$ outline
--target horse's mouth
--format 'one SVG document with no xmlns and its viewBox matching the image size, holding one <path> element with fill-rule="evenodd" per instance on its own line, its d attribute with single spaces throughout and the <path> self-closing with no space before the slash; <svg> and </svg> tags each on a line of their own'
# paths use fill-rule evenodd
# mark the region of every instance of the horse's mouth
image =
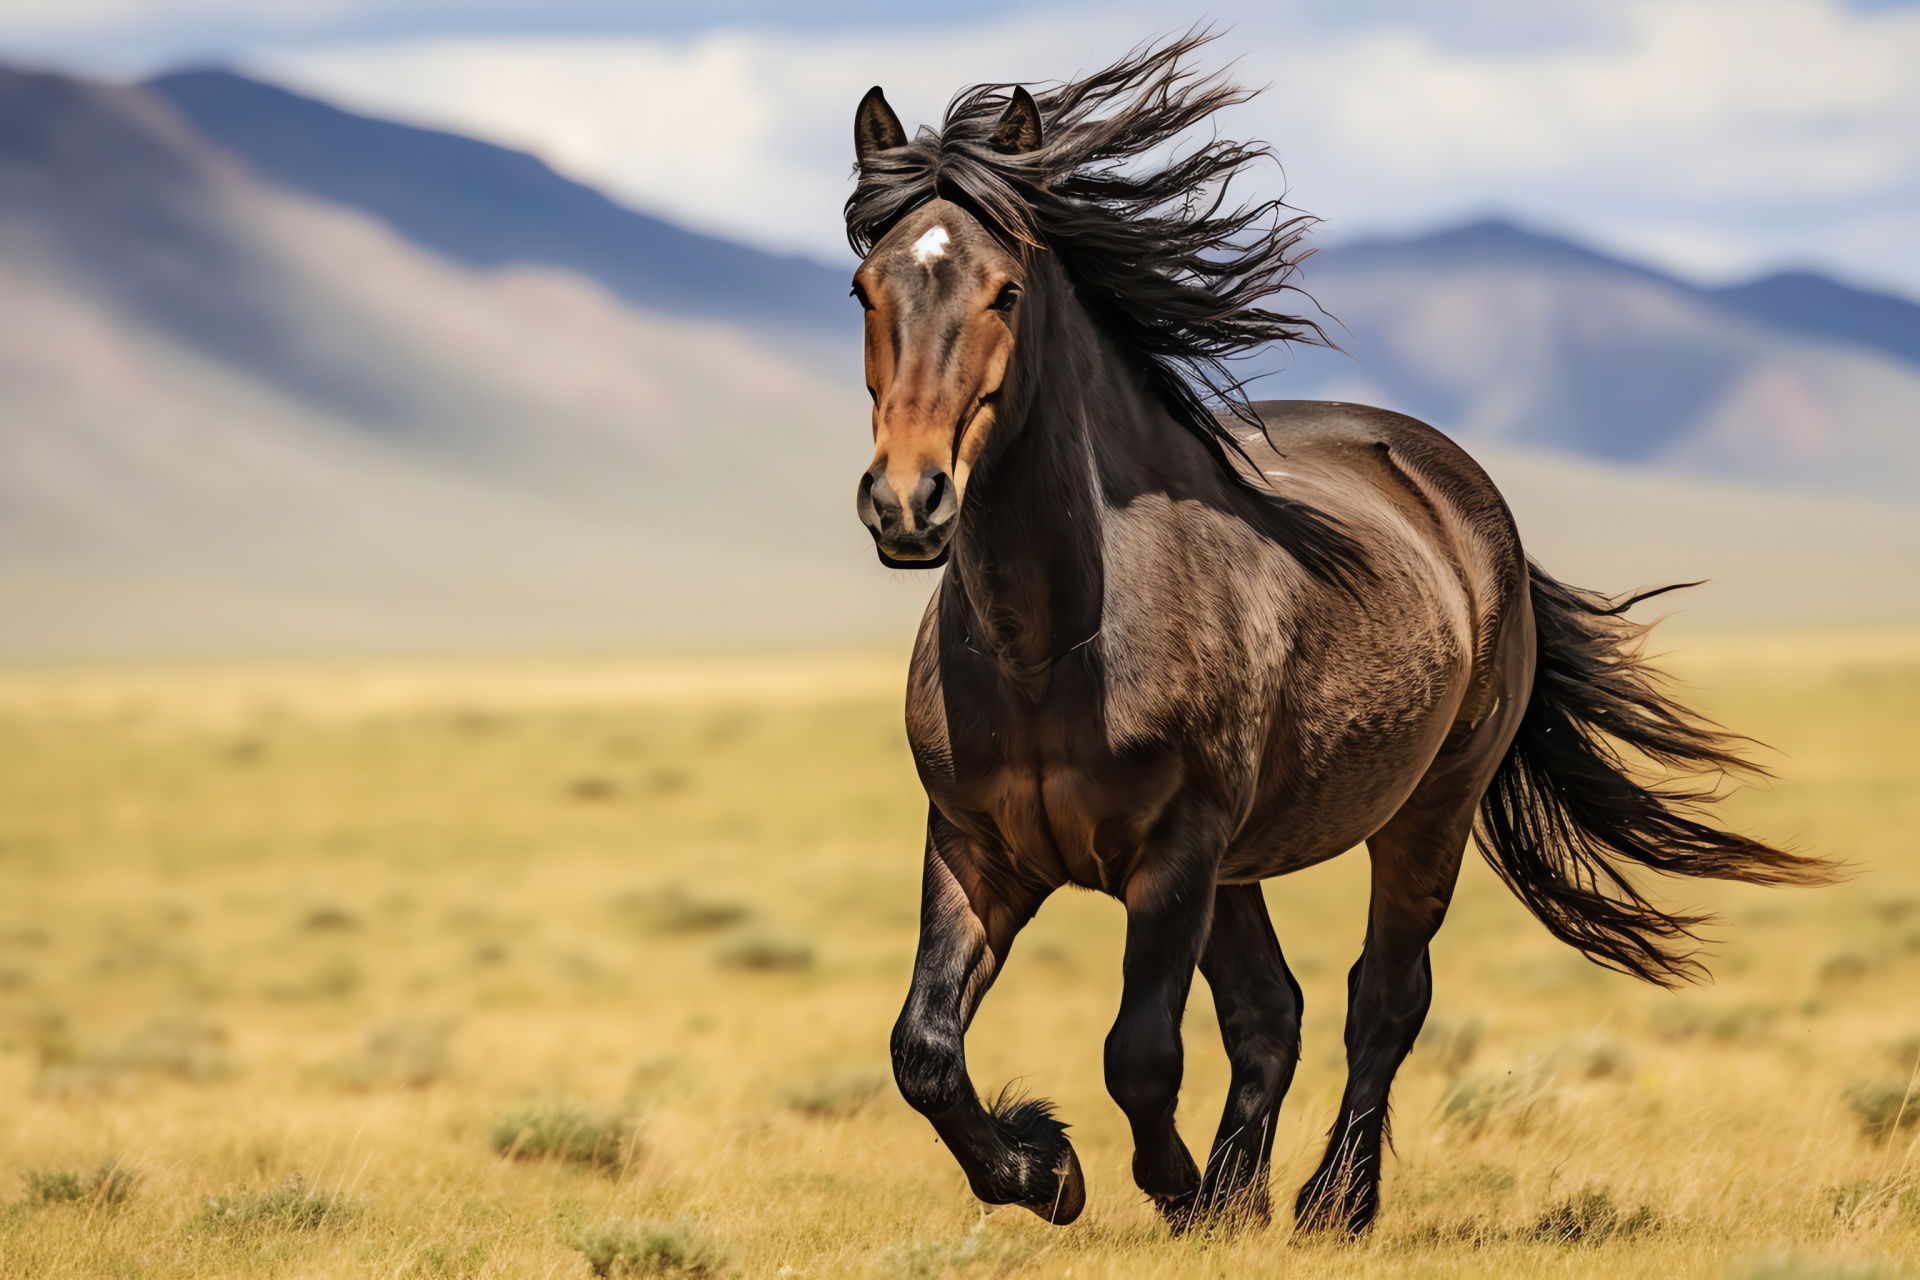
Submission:
<svg viewBox="0 0 1920 1280">
<path fill-rule="evenodd" d="M 950 520 L 936 528 L 909 535 L 884 536 L 877 530 L 871 529 L 880 561 L 886 567 L 904 569 L 923 569 L 940 567 L 946 563 L 951 549 L 952 533 L 958 521 Z"/>
</svg>

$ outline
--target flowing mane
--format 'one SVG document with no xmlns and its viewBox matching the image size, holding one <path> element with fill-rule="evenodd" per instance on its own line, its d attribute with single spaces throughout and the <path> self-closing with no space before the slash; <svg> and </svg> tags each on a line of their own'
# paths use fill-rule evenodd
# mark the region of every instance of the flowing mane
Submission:
<svg viewBox="0 0 1920 1280">
<path fill-rule="evenodd" d="M 1212 398 L 1250 426 L 1260 426 L 1227 362 L 1276 340 L 1328 344 L 1316 321 L 1263 308 L 1258 303 L 1286 289 L 1301 257 L 1298 242 L 1316 220 L 1275 199 L 1228 207 L 1228 186 L 1249 167 L 1272 156 L 1266 145 L 1213 138 L 1154 167 L 1137 164 L 1228 107 L 1248 100 L 1254 93 L 1184 65 L 1188 55 L 1214 37 L 1197 31 L 1156 46 L 1142 46 L 1102 71 L 1034 94 L 1044 125 L 1040 147 L 1014 156 L 994 150 L 988 138 L 1012 96 L 1012 84 L 975 85 L 954 96 L 938 130 L 923 126 L 914 140 L 859 164 L 857 188 L 844 207 L 849 243 L 863 257 L 900 217 L 936 195 L 966 207 L 1011 248 L 1052 251 L 1101 327 L 1144 365 L 1151 386 L 1185 427 L 1222 449 L 1239 451 L 1239 441 L 1208 404 Z"/>
<path fill-rule="evenodd" d="M 1246 456 L 1230 420 L 1265 431 L 1230 363 L 1276 340 L 1331 346 L 1317 321 L 1259 305 L 1286 289 L 1301 259 L 1300 240 L 1316 220 L 1275 199 L 1230 206 L 1231 182 L 1273 154 L 1266 145 L 1212 138 L 1182 151 L 1174 145 L 1192 129 L 1255 95 L 1219 75 L 1205 75 L 1185 64 L 1189 55 L 1215 37 L 1196 30 L 1161 44 L 1140 46 L 1102 71 L 1032 94 L 1043 124 L 1039 146 L 1013 155 L 994 148 L 990 137 L 1018 86 L 988 83 L 963 89 L 950 103 L 938 130 L 923 125 L 914 139 L 859 161 L 857 187 L 844 206 L 849 244 L 863 258 L 898 220 L 934 197 L 967 207 L 1012 252 L 1050 252 L 1072 282 L 1081 305 L 1130 358 L 1155 396 L 1243 487 L 1265 499 L 1263 524 L 1316 576 L 1346 585 L 1367 571 L 1357 546 L 1337 524 L 1310 507 L 1251 484 L 1228 455 Z"/>
</svg>

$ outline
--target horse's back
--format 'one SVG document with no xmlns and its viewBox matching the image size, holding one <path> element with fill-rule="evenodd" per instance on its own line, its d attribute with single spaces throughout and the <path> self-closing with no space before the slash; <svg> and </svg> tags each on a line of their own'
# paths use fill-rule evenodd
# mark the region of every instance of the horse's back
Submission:
<svg viewBox="0 0 1920 1280">
<path fill-rule="evenodd" d="M 1441 500 L 1485 536 L 1502 537 L 1519 552 L 1511 514 L 1493 481 L 1466 451 L 1441 431 L 1407 415 L 1370 406 L 1330 401 L 1259 401 L 1252 406 L 1266 429 L 1266 441 L 1250 441 L 1256 447 L 1267 441 L 1281 458 L 1307 453 L 1378 480 L 1383 475 L 1398 476 L 1401 487 L 1412 481 L 1424 498 Z"/>
<path fill-rule="evenodd" d="M 1272 478 L 1278 491 L 1289 494 L 1288 481 L 1300 484 L 1299 496 L 1339 522 L 1380 530 L 1380 503 L 1386 502 L 1413 535 L 1434 543 L 1444 552 L 1472 602 L 1472 612 L 1483 627 L 1490 626 L 1526 587 L 1525 559 L 1512 515 L 1494 482 L 1464 449 L 1438 430 L 1405 414 L 1358 404 L 1321 401 L 1262 401 L 1252 404 L 1266 431 L 1245 441 L 1258 469 Z M 1270 450 L 1274 465 L 1263 465 L 1260 456 Z M 1390 548 L 1374 545 L 1374 555 L 1391 554 Z"/>
</svg>

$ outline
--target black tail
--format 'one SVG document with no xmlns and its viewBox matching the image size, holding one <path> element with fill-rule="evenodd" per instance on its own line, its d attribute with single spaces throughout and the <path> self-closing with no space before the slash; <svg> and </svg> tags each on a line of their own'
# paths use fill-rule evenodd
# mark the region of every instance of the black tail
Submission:
<svg viewBox="0 0 1920 1280">
<path fill-rule="evenodd" d="M 1736 754 L 1737 739 L 1673 701 L 1639 651 L 1646 627 L 1625 620 L 1628 608 L 1673 586 L 1614 600 L 1559 583 L 1529 564 L 1538 656 L 1533 688 L 1520 729 L 1480 806 L 1476 840 L 1495 871 L 1554 935 L 1602 965 L 1669 987 L 1704 975 L 1690 945 L 1711 916 L 1668 912 L 1654 905 L 1624 872 L 1631 865 L 1670 874 L 1769 884 L 1819 885 L 1835 878 L 1835 865 L 1721 831 L 1702 820 L 1702 806 L 1716 798 L 1713 781 L 1730 773 L 1764 774 Z M 1640 759 L 1680 776 L 1678 782 L 1646 783 L 1635 776 Z"/>
</svg>

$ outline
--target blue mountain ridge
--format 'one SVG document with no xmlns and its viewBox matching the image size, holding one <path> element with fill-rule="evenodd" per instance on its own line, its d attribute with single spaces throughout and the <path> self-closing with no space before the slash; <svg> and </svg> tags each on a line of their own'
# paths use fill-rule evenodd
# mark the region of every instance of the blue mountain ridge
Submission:
<svg viewBox="0 0 1920 1280">
<path fill-rule="evenodd" d="M 1304 261 L 1299 286 L 1337 322 L 1325 326 L 1339 350 L 1301 346 L 1257 353 L 1243 371 L 1260 377 L 1255 393 L 1365 401 L 1431 421 L 1474 449 L 1506 445 L 1562 451 L 1621 464 L 1759 482 L 1884 494 L 1910 501 L 1920 464 L 1920 305 L 1808 273 L 1784 272 L 1730 287 L 1703 286 L 1505 221 L 1488 219 L 1418 237 L 1339 244 Z"/>
<path fill-rule="evenodd" d="M 770 254 L 624 207 L 591 187 L 569 180 L 532 155 L 451 133 L 364 116 L 226 70 L 198 69 L 163 74 L 142 86 L 179 111 L 202 136 L 239 157 L 256 173 L 287 188 L 370 213 L 412 241 L 475 267 L 543 263 L 571 269 L 598 281 L 630 303 L 658 312 L 735 321 L 778 332 L 822 331 L 837 336 L 857 328 L 857 310 L 847 304 L 845 274 L 803 258 Z"/>
<path fill-rule="evenodd" d="M 1809 270 L 1780 271 L 1748 282 L 1719 286 L 1703 286 L 1495 216 L 1404 239 L 1361 239 L 1322 251 L 1329 265 L 1449 268 L 1496 264 L 1563 269 L 1585 269 L 1636 277 L 1684 292 L 1720 311 L 1791 334 L 1843 344 L 1871 348 L 1920 367 L 1920 303 L 1886 292 L 1857 287 Z"/>
<path fill-rule="evenodd" d="M 422 245 L 472 265 L 547 264 L 580 271 L 637 305 L 668 313 L 729 319 L 779 331 L 818 329 L 837 336 L 856 327 L 841 272 L 806 259 L 769 254 L 622 206 L 593 188 L 564 177 L 534 156 L 462 136 L 368 117 L 223 69 L 168 72 L 143 86 L 179 110 L 203 136 L 238 156 L 261 175 L 290 188 L 370 213 Z M 1632 275 L 1685 292 L 1721 312 L 1799 336 L 1870 348 L 1920 366 L 1920 303 L 1806 271 L 1785 271 L 1731 286 L 1705 286 L 1501 219 L 1490 218 L 1402 240 L 1369 239 L 1329 248 L 1324 257 L 1344 265 L 1461 266 L 1493 262 Z"/>
</svg>

